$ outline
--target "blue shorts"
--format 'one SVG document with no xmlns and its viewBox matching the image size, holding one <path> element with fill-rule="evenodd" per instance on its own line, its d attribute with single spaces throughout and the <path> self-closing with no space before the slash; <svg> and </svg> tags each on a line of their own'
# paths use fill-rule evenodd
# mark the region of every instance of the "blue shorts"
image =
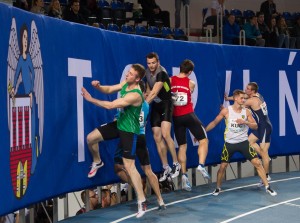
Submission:
<svg viewBox="0 0 300 223">
<path fill-rule="evenodd" d="M 270 122 L 259 122 L 258 125 L 258 129 L 256 130 L 252 130 L 251 133 L 256 136 L 259 140 L 260 143 L 270 143 L 271 140 L 272 126 Z"/>
</svg>

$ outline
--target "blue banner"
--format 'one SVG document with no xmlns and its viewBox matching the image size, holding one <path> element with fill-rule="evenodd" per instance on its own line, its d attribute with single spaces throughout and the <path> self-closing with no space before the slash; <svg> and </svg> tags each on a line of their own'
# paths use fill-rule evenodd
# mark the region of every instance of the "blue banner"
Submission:
<svg viewBox="0 0 300 223">
<path fill-rule="evenodd" d="M 259 91 L 266 99 L 273 127 L 272 140 L 270 151 L 270 156 L 281 156 L 300 153 L 300 110 L 300 56 L 297 50 L 259 48 L 253 47 L 231 46 L 158 39 L 118 33 L 72 23 L 26 12 L 0 3 L 1 34 L 0 39 L 0 85 L 0 101 L 2 112 L 0 119 L 0 133 L 1 137 L 0 160 L 0 216 L 37 202 L 76 190 L 117 182 L 118 178 L 113 172 L 113 155 L 117 145 L 117 140 L 100 143 L 100 153 L 105 164 L 93 179 L 88 179 L 87 176 L 92 160 L 86 144 L 86 135 L 99 125 L 113 120 L 115 110 L 106 110 L 95 106 L 83 100 L 80 90 L 83 85 L 96 98 L 110 101 L 117 98 L 118 94 L 104 95 L 91 88 L 91 80 L 99 80 L 102 84 L 109 85 L 119 83 L 131 63 L 140 63 L 146 66 L 146 55 L 153 50 L 159 54 L 161 63 L 167 70 L 170 76 L 178 73 L 180 63 L 187 58 L 195 62 L 195 71 L 191 77 L 197 84 L 193 97 L 196 113 L 205 125 L 214 119 L 224 101 L 224 91 L 232 95 L 233 89 L 243 89 L 250 80 L 259 83 Z M 209 151 L 206 165 L 219 164 L 223 142 L 224 123 L 222 123 L 209 133 Z M 161 171 L 161 164 L 149 126 L 146 132 L 152 167 L 157 172 Z M 198 165 L 197 146 L 193 144 L 193 138 L 188 132 L 188 167 L 194 167 Z M 8 92 L 14 92 L 15 96 L 11 97 Z M 234 160 L 240 160 L 241 156 L 236 156 Z"/>
</svg>

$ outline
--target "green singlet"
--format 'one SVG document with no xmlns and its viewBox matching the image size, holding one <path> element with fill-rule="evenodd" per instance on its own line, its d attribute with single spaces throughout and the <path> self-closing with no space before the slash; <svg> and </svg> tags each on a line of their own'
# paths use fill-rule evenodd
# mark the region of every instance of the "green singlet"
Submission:
<svg viewBox="0 0 300 223">
<path fill-rule="evenodd" d="M 137 106 L 130 105 L 124 108 L 120 111 L 118 120 L 117 121 L 117 125 L 118 129 L 127 132 L 138 134 L 140 133 L 140 123 L 139 121 L 140 113 L 142 106 L 142 102 L 141 105 Z M 125 91 L 128 86 L 127 82 L 122 88 L 120 92 L 122 98 L 127 94 L 129 93 L 136 92 L 140 94 L 142 98 L 142 101 L 144 101 L 143 95 L 140 89 L 134 89 L 129 91 Z"/>
</svg>

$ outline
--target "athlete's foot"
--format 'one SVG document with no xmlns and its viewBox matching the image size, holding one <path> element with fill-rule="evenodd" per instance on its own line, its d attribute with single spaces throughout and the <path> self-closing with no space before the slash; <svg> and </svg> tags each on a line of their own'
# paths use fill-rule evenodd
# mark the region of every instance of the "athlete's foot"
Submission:
<svg viewBox="0 0 300 223">
<path fill-rule="evenodd" d="M 158 210 L 161 211 L 165 210 L 166 208 L 165 204 L 164 204 L 163 200 L 159 201 L 158 202 Z"/>
<path fill-rule="evenodd" d="M 272 196 L 276 196 L 277 194 L 277 192 L 275 190 L 271 189 L 272 188 L 268 185 L 266 188 L 266 192 L 270 194 Z"/>
<path fill-rule="evenodd" d="M 174 178 L 176 178 L 179 174 L 181 167 L 181 165 L 177 162 L 178 163 L 174 163 L 172 169 L 171 177 Z"/>
<path fill-rule="evenodd" d="M 217 196 L 218 196 L 221 191 L 221 188 L 217 188 L 213 191 L 212 195 Z"/>
<path fill-rule="evenodd" d="M 88 178 L 91 178 L 95 176 L 97 172 L 97 170 L 103 166 L 104 164 L 101 160 L 100 163 L 97 163 L 93 162 L 91 168 L 90 172 L 88 174 Z"/>
<path fill-rule="evenodd" d="M 136 216 L 136 218 L 138 218 L 142 217 L 145 213 L 147 208 L 146 201 L 146 200 L 143 202 L 138 202 L 138 212 Z"/>
<path fill-rule="evenodd" d="M 197 168 L 198 171 L 201 172 L 202 176 L 207 179 L 210 179 L 210 175 L 209 174 L 206 170 L 205 167 L 204 167 L 199 164 Z"/>
<path fill-rule="evenodd" d="M 164 171 L 162 177 L 160 177 L 159 182 L 162 182 L 166 180 L 168 176 L 168 175 L 172 173 L 172 169 L 168 166 Z"/>
</svg>

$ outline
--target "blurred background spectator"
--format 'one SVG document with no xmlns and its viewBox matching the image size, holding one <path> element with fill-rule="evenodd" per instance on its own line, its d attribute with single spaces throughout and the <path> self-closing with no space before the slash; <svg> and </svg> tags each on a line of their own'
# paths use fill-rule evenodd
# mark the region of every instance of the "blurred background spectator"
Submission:
<svg viewBox="0 0 300 223">
<path fill-rule="evenodd" d="M 258 27 L 257 16 L 252 16 L 251 18 L 250 16 L 250 21 L 245 23 L 243 27 L 243 28 L 245 32 L 246 41 L 246 45 L 253 46 L 261 46 L 261 47 L 265 46 L 265 40 L 263 39 Z"/>
<path fill-rule="evenodd" d="M 299 49 L 300 49 L 300 15 L 297 19 L 296 17 L 296 22 L 293 28 L 293 35 L 296 39 L 296 48 Z"/>
<path fill-rule="evenodd" d="M 278 44 L 278 48 L 284 48 L 282 47 L 294 49 L 295 48 L 295 44 L 296 40 L 295 38 L 290 36 L 290 33 L 284 17 L 280 17 L 278 20 L 277 24 L 277 28 Z"/>
<path fill-rule="evenodd" d="M 267 23 L 271 20 L 272 17 L 276 17 L 280 14 L 277 12 L 276 5 L 273 0 L 267 0 L 263 2 L 260 7 L 260 12 L 261 12 L 264 14 L 265 20 Z"/>
<path fill-rule="evenodd" d="M 70 5 L 71 6 L 66 7 L 66 9 L 64 11 L 63 18 L 68 21 L 83 24 L 87 24 L 87 22 L 84 18 L 84 17 L 80 12 L 80 1 L 78 0 L 73 0 Z"/>
<path fill-rule="evenodd" d="M 223 27 L 223 44 L 231 44 L 238 45 L 239 43 L 239 37 L 240 29 L 239 25 L 235 22 L 235 17 L 233 14 L 229 14 L 228 17 L 228 18 Z"/>
<path fill-rule="evenodd" d="M 32 1 L 30 0 L 16 0 L 13 4 L 14 6 L 25 10 L 28 11 L 30 10 Z"/>
<path fill-rule="evenodd" d="M 99 202 L 99 198 L 97 193 L 93 189 L 89 189 L 81 192 L 81 199 L 84 204 L 84 206 L 79 209 L 76 214 L 77 215 L 84 213 L 88 210 L 86 210 L 86 204 L 85 206 L 86 200 L 86 194 L 88 191 L 89 199 L 89 206 L 90 210 L 94 210 L 100 208 L 101 208 L 101 204 Z"/>
<path fill-rule="evenodd" d="M 180 28 L 181 22 L 181 5 L 186 6 L 184 5 L 189 5 L 190 1 L 191 0 L 175 0 L 175 28 Z"/>
<path fill-rule="evenodd" d="M 30 11 L 33 13 L 38 14 L 44 14 L 45 16 L 46 12 L 46 11 L 44 7 L 44 1 L 42 0 L 33 0 L 33 3 Z"/>
<path fill-rule="evenodd" d="M 160 7 L 156 4 L 155 0 L 139 0 L 140 4 L 141 4 L 142 8 L 143 17 L 147 19 L 150 26 L 154 26 L 159 25 L 158 23 L 162 22 L 162 26 L 166 27 L 170 27 L 170 13 L 167 11 L 162 11 Z"/>
<path fill-rule="evenodd" d="M 49 16 L 57 18 L 62 19 L 62 11 L 61 6 L 59 0 L 51 0 L 51 4 L 50 2 L 49 7 L 48 16 Z"/>
<path fill-rule="evenodd" d="M 206 13 L 204 17 L 204 26 L 212 25 L 213 27 L 213 31 L 212 35 L 215 36 L 216 36 L 217 32 L 217 18 L 221 13 L 221 11 L 224 17 L 225 13 L 225 0 L 211 0 L 211 4 Z"/>
<path fill-rule="evenodd" d="M 278 47 L 278 43 L 277 30 L 276 18 L 274 16 L 269 22 L 268 26 L 269 30 L 269 36 L 268 40 L 266 40 L 267 47 Z"/>
<path fill-rule="evenodd" d="M 263 12 L 259 12 L 258 11 L 257 16 L 258 27 L 263 39 L 265 39 L 265 45 L 268 46 L 270 45 L 269 41 L 270 37 L 269 38 L 270 32 L 269 28 L 265 22 L 264 15 L 264 13 Z"/>
</svg>

